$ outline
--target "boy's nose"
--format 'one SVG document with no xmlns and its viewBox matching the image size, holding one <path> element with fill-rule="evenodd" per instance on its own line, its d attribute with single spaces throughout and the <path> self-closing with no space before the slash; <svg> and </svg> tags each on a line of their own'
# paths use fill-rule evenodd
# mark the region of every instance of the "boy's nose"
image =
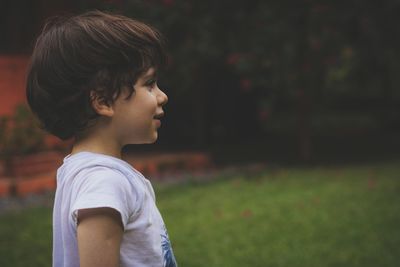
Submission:
<svg viewBox="0 0 400 267">
<path fill-rule="evenodd" d="M 160 89 L 159 88 L 159 93 L 157 97 L 158 102 L 160 106 L 161 106 L 165 105 L 168 101 L 168 96 Z"/>
</svg>

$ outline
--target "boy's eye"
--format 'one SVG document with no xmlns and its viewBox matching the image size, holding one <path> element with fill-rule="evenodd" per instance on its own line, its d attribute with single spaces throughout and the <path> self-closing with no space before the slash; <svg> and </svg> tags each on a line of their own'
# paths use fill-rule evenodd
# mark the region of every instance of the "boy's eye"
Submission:
<svg viewBox="0 0 400 267">
<path fill-rule="evenodd" d="M 152 88 L 156 85 L 157 81 L 156 79 L 152 79 L 148 81 L 147 80 L 146 86 L 150 87 L 151 88 Z"/>
</svg>

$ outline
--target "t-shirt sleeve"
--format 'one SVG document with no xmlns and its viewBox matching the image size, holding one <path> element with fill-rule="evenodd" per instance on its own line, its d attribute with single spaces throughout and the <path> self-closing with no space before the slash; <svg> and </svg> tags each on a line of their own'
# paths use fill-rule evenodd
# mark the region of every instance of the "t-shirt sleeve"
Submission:
<svg viewBox="0 0 400 267">
<path fill-rule="evenodd" d="M 73 189 L 76 194 L 76 198 L 72 201 L 70 211 L 75 224 L 76 226 L 77 220 L 78 210 L 82 209 L 97 208 L 103 208 L 105 207 L 114 209 L 120 213 L 123 226 L 125 230 L 129 217 L 132 216 L 135 209 L 135 205 L 139 204 L 137 200 L 137 194 L 132 188 L 127 178 L 119 171 L 103 167 L 95 167 L 88 173 L 78 176 L 74 182 Z"/>
</svg>

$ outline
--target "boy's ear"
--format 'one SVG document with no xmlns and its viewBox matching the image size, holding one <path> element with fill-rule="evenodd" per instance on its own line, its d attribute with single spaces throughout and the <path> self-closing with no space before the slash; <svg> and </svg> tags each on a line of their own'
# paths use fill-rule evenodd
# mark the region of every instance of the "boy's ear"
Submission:
<svg viewBox="0 0 400 267">
<path fill-rule="evenodd" d="M 94 91 L 90 91 L 90 96 L 92 107 L 95 111 L 97 114 L 108 117 L 112 117 L 114 113 L 113 106 L 110 104 L 106 102 L 104 98 L 100 97 Z"/>
</svg>

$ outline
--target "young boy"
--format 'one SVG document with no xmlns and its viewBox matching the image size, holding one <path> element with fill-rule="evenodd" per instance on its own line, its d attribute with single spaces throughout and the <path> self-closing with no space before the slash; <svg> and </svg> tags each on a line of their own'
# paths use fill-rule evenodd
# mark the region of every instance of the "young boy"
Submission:
<svg viewBox="0 0 400 267">
<path fill-rule="evenodd" d="M 147 266 L 177 266 L 162 218 L 155 204 L 154 192 L 150 182 L 121 158 L 121 149 L 128 144 L 154 143 L 157 139 L 157 129 L 161 126 L 160 118 L 164 115 L 163 107 L 168 101 L 167 95 L 157 87 L 157 71 L 165 64 L 166 58 L 159 33 L 149 26 L 126 17 L 97 11 L 93 11 L 75 17 L 54 19 L 45 26 L 35 45 L 27 78 L 27 97 L 30 107 L 40 120 L 46 130 L 62 139 L 75 138 L 71 154 L 67 156 L 57 173 L 57 187 L 53 215 L 53 267 Z"/>
</svg>

